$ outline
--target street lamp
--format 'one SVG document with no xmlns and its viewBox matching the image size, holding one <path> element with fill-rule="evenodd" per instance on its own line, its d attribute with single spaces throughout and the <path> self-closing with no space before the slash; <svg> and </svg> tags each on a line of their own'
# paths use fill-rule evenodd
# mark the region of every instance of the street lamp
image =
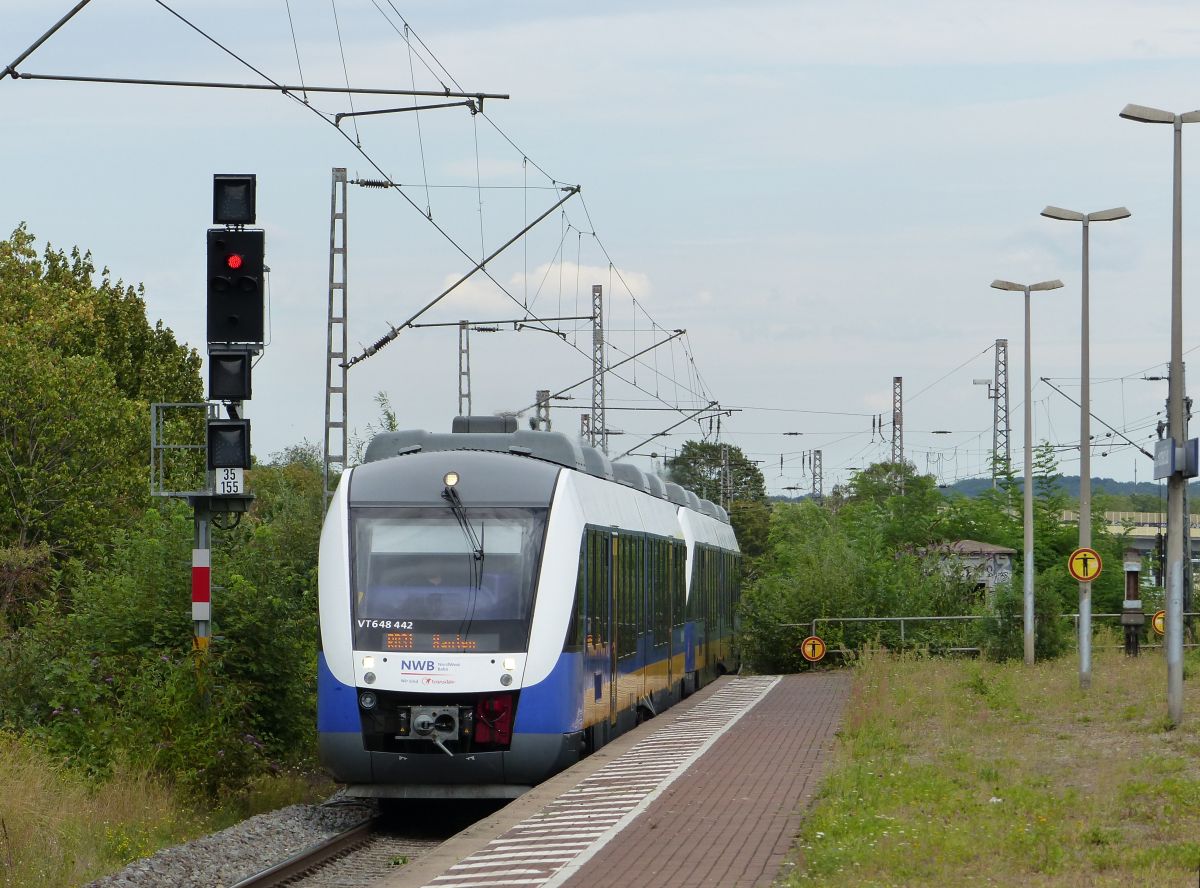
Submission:
<svg viewBox="0 0 1200 888">
<path fill-rule="evenodd" d="M 1030 292 L 1057 289 L 1063 286 L 1062 281 L 1058 279 L 1025 285 L 997 279 L 990 286 L 1000 290 L 1024 292 L 1025 326 L 1024 376 L 1024 492 L 1023 621 L 1024 661 L 1028 666 L 1034 664 L 1034 573 L 1033 528 L 1032 452 L 1032 402 L 1031 395 L 1032 381 L 1030 338 Z"/>
<path fill-rule="evenodd" d="M 1040 214 L 1049 218 L 1082 223 L 1081 346 L 1080 447 L 1079 548 L 1091 547 L 1090 420 L 1090 328 L 1089 305 L 1089 223 L 1123 219 L 1132 215 L 1128 209 L 1121 207 L 1085 214 L 1048 205 Z M 1090 581 L 1080 581 L 1079 586 L 1079 606 L 1078 645 L 1080 661 L 1080 685 L 1083 690 L 1089 688 L 1091 680 L 1091 614 Z"/>
<path fill-rule="evenodd" d="M 1182 351 L 1182 164 L 1181 160 L 1182 124 L 1200 121 L 1200 110 L 1181 114 L 1130 104 L 1119 113 L 1121 117 L 1139 122 L 1173 124 L 1174 134 L 1172 255 L 1171 321 L 1171 349 L 1168 402 L 1169 433 L 1175 453 L 1179 453 L 1185 443 L 1184 386 Z M 1183 633 L 1184 545 L 1186 477 L 1182 461 L 1177 460 L 1168 478 L 1166 636 L 1168 716 L 1173 725 L 1181 723 L 1183 710 Z"/>
</svg>

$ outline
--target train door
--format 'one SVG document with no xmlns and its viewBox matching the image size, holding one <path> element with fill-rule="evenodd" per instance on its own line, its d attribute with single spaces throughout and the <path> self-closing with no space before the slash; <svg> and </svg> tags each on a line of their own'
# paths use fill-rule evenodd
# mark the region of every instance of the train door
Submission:
<svg viewBox="0 0 1200 888">
<path fill-rule="evenodd" d="M 708 663 L 708 644 L 711 634 L 709 622 L 708 589 L 706 570 L 707 562 L 706 552 L 697 543 L 693 560 L 691 592 L 689 597 L 695 629 L 696 658 L 695 663 L 697 671 L 703 671 Z"/>
<path fill-rule="evenodd" d="M 675 623 L 672 568 L 670 555 L 671 551 L 670 543 L 660 540 L 655 545 L 654 595 L 662 597 L 659 620 L 661 628 L 665 635 L 666 647 L 665 651 L 667 663 L 667 688 L 673 688 L 675 679 L 674 647 L 673 640 L 674 635 L 673 628 Z"/>
<path fill-rule="evenodd" d="M 610 633 L 609 656 L 609 725 L 615 727 L 617 722 L 619 684 L 617 658 L 621 632 L 614 591 L 617 586 L 617 572 L 619 564 L 618 537 L 614 531 L 610 536 L 611 541 L 608 547 L 609 562 L 607 591 Z"/>
</svg>

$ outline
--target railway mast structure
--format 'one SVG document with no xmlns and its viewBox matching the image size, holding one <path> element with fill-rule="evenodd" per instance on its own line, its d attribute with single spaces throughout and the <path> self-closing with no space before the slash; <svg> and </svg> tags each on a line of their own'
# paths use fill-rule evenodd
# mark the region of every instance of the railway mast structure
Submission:
<svg viewBox="0 0 1200 888">
<path fill-rule="evenodd" d="M 1008 474 L 1011 468 L 1010 422 L 1008 386 L 1008 339 L 996 339 L 995 344 L 995 366 L 993 379 L 974 379 L 974 384 L 988 386 L 988 398 L 993 399 L 993 439 L 991 455 L 991 469 L 993 489 L 997 487 L 999 476 Z"/>
<path fill-rule="evenodd" d="M 992 473 L 994 487 L 998 474 L 1009 472 L 1011 465 L 1010 422 L 1008 372 L 1008 339 L 997 339 L 995 343 L 995 362 L 992 397 L 994 398 L 993 413 L 993 466 Z"/>
<path fill-rule="evenodd" d="M 608 452 L 608 431 L 605 415 L 605 365 L 603 319 L 603 290 L 602 285 L 597 284 L 592 286 L 593 362 L 590 425 L 588 429 L 588 438 L 591 445 L 599 447 L 607 456 Z"/>
<path fill-rule="evenodd" d="M 323 462 L 323 482 L 326 507 L 333 494 L 333 466 L 337 465 L 339 473 L 345 470 L 348 458 L 347 401 L 347 188 L 346 168 L 332 168 L 328 293 L 326 381 Z"/>
<path fill-rule="evenodd" d="M 822 451 L 818 449 L 811 452 L 812 490 L 812 497 L 818 503 L 823 502 L 823 481 L 822 458 Z"/>
<path fill-rule="evenodd" d="M 904 460 L 903 427 L 903 388 L 902 377 L 896 375 L 893 379 L 893 388 L 892 399 L 893 403 L 892 418 L 891 457 L 895 481 L 899 490 L 903 492 L 903 482 L 904 474 L 902 467 Z"/>
</svg>

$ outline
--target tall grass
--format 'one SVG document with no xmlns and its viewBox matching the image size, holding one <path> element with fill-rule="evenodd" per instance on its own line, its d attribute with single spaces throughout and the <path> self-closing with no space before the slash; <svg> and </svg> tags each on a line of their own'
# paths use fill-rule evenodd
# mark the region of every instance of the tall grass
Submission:
<svg viewBox="0 0 1200 888">
<path fill-rule="evenodd" d="M 332 785 L 296 773 L 258 779 L 243 793 L 210 806 L 197 806 L 195 797 L 187 798 L 133 765 L 118 766 L 110 779 L 97 786 L 18 736 L 0 731 L 0 887 L 5 888 L 70 888 L 118 870 L 136 858 L 148 856 L 162 847 L 190 839 L 256 813 L 328 794 Z"/>
<path fill-rule="evenodd" d="M 1091 690 L 1080 691 L 1077 658 L 1069 656 L 1035 665 L 935 659 L 868 652 L 857 663 L 853 694 L 831 771 L 797 841 L 797 865 L 787 884 L 835 883 L 874 886 L 973 884 L 1024 886 L 1195 885 L 1200 861 L 1200 690 L 1187 682 L 1184 724 L 1169 731 L 1166 716 L 1166 670 L 1159 650 L 1133 660 L 1105 647 L 1116 639 L 1111 635 L 1096 642 Z"/>
<path fill-rule="evenodd" d="M 99 789 L 92 789 L 84 778 L 67 770 L 15 735 L 0 733 L 0 883 L 7 888 L 42 886 L 74 886 L 114 870 L 129 861 L 148 853 L 196 824 L 180 818 L 178 806 L 171 793 L 134 768 L 124 767 Z"/>
</svg>

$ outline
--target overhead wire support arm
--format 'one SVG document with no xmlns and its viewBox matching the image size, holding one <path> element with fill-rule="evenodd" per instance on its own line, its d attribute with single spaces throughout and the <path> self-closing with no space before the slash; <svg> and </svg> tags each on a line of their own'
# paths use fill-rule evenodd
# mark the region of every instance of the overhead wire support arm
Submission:
<svg viewBox="0 0 1200 888">
<path fill-rule="evenodd" d="M 1136 442 L 1124 433 L 1118 430 L 1092 412 L 1091 417 L 1095 419 L 1137 449 L 1147 457 L 1154 458 L 1153 454 L 1149 452 Z M 1045 377 L 1040 377 L 1040 380 L 1048 385 L 1061 395 L 1069 400 L 1077 406 L 1081 406 L 1079 401 L 1067 394 L 1051 382 Z M 1081 446 L 1085 446 L 1084 442 L 1081 442 Z M 1090 442 L 1086 445 L 1090 447 Z"/>
<path fill-rule="evenodd" d="M 441 98 L 458 98 L 482 101 L 486 99 L 509 99 L 509 94 L 470 93 L 449 91 L 413 90 L 359 87 L 306 86 L 270 83 L 263 84 L 199 81 L 184 81 L 155 79 L 19 73 L 14 69 L 20 58 L 4 71 L 17 79 L 128 85 L 137 85 L 265 91 L 288 93 L 316 92 L 321 93 L 399 96 Z M 467 102 L 454 104 L 471 104 Z"/>
<path fill-rule="evenodd" d="M 630 361 L 681 336 L 686 334 L 686 329 L 678 329 L 666 338 L 643 349 L 616 363 L 606 367 L 606 372 L 610 373 L 617 368 Z M 559 398 L 574 389 L 591 381 L 593 377 L 589 374 L 581 380 L 562 389 L 550 395 L 550 399 Z M 538 406 L 536 402 L 516 412 L 523 413 Z"/>
<path fill-rule="evenodd" d="M 370 357 L 396 338 L 405 327 L 411 327 L 416 319 L 422 315 L 479 271 L 485 268 L 488 263 L 505 250 L 580 191 L 580 186 L 565 186 L 561 189 L 566 192 L 564 196 L 502 245 L 490 254 L 400 325 L 392 327 L 390 331 L 357 356 L 346 362 L 344 366 L 348 368 Z"/>
<path fill-rule="evenodd" d="M 469 321 L 469 325 L 494 325 L 511 324 L 515 327 L 527 325 L 530 320 L 536 320 L 542 322 L 572 320 L 590 320 L 592 316 L 570 316 L 492 320 L 482 321 Z M 463 322 L 456 321 L 452 322 L 414 323 L 408 325 L 413 328 L 458 327 Z"/>
<path fill-rule="evenodd" d="M 651 442 L 664 435 L 686 422 L 698 417 L 702 414 L 719 407 L 718 402 L 713 401 L 698 410 L 697 410 L 670 426 L 644 440 L 618 456 L 613 458 L 614 461 L 621 459 L 631 454 L 640 447 Z M 728 415 L 729 411 L 720 410 L 712 415 Z"/>
<path fill-rule="evenodd" d="M 18 74 L 16 67 L 20 64 L 41 46 L 47 40 L 88 4 L 92 0 L 81 0 L 76 5 L 43 35 L 0 72 L 0 78 L 7 75 L 15 79 L 23 75 Z"/>
<path fill-rule="evenodd" d="M 394 108 L 336 113 L 334 117 L 335 125 L 339 125 L 344 118 L 352 118 L 368 116 L 457 107 L 470 107 L 474 113 L 475 105 L 470 99 L 458 102 L 407 106 Z"/>
</svg>

